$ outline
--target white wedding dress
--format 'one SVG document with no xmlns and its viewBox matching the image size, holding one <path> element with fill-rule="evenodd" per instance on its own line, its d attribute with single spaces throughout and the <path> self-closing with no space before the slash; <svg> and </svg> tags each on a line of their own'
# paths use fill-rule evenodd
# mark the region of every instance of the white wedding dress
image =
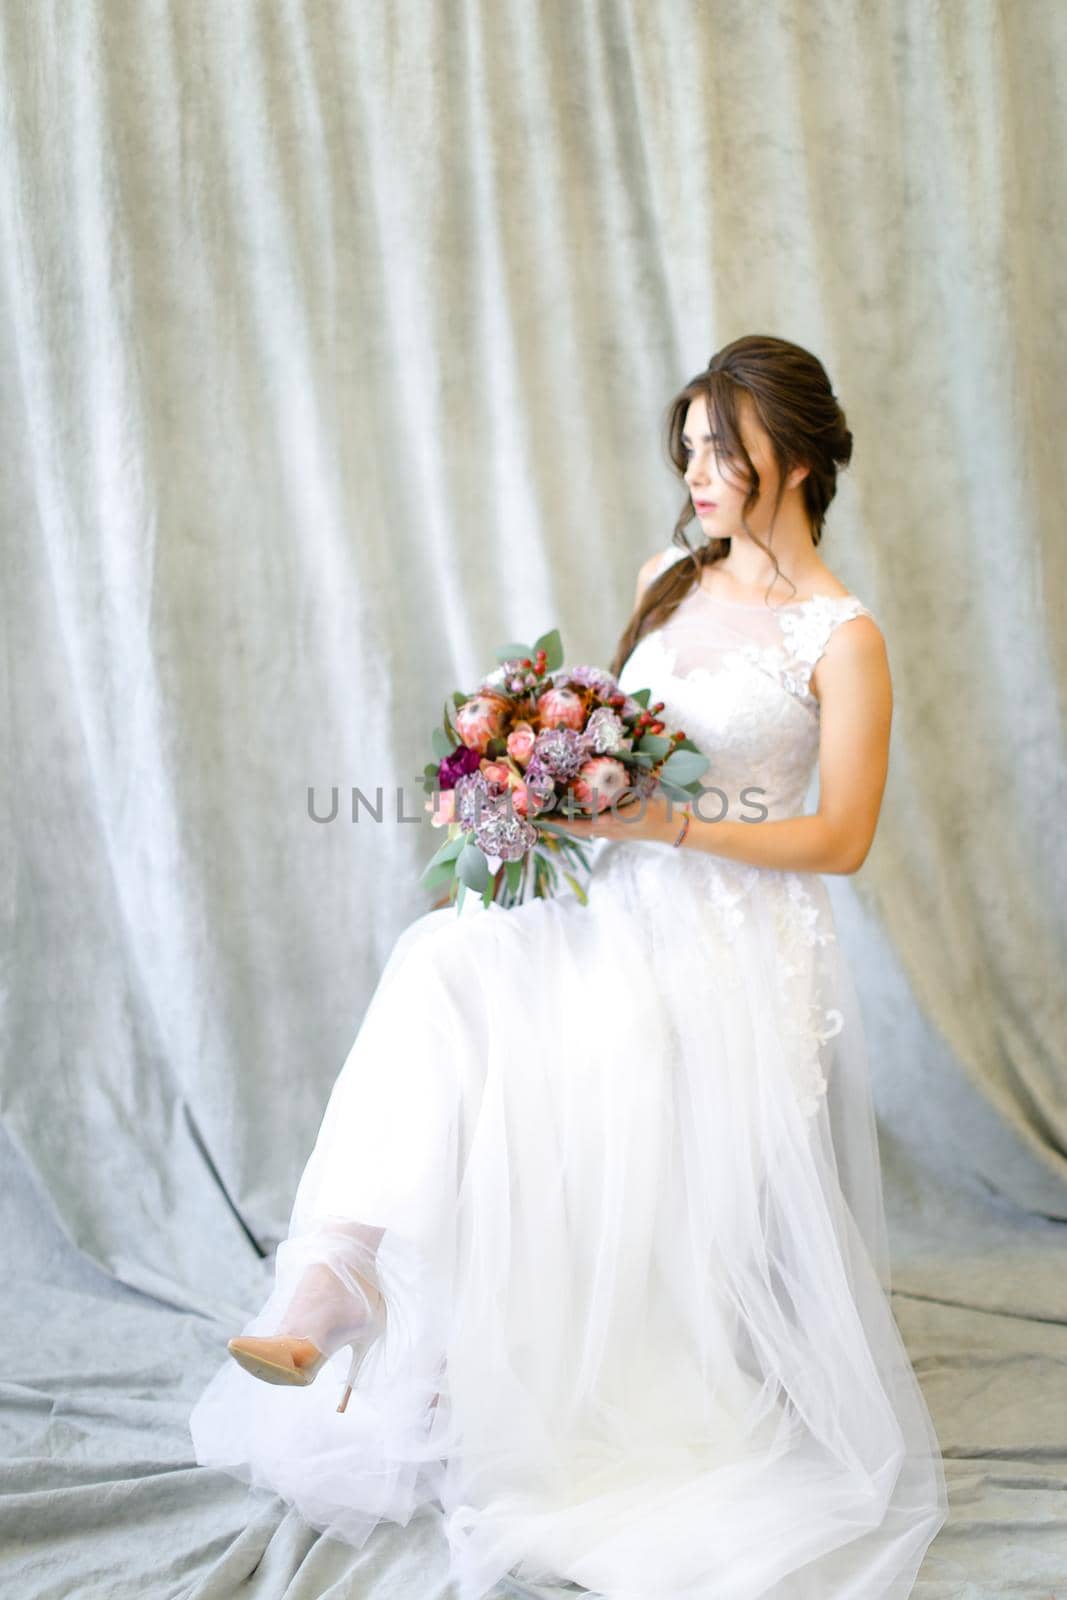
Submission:
<svg viewBox="0 0 1067 1600">
<path fill-rule="evenodd" d="M 586 906 L 571 893 L 505 910 L 477 899 L 422 914 L 398 936 L 330 1099 L 276 1256 L 273 1292 L 243 1333 L 275 1334 L 309 1265 L 337 1294 L 292 1331 L 336 1343 L 350 1269 L 375 1275 L 389 1310 L 343 1414 L 335 1410 L 349 1364 L 345 1348 L 307 1389 L 266 1385 L 226 1359 L 189 1418 L 197 1460 L 283 1496 L 315 1527 L 360 1546 L 381 1519 L 441 1518 L 458 1600 L 480 1600 L 501 1577 L 574 1583 L 613 1600 L 872 1600 L 909 1595 L 924 1553 L 948 1514 L 939 1443 L 888 1303 L 889 1273 L 878 1151 L 861 1018 L 821 877 L 736 863 L 684 845 L 597 840 Z M 695 588 L 663 627 L 640 640 L 619 680 L 630 693 L 645 686 L 710 759 L 703 816 L 801 815 L 817 757 L 819 711 L 809 677 L 833 630 L 867 609 L 856 599 L 819 596 L 773 609 L 723 601 Z M 361 1230 L 381 1237 L 375 1260 Z"/>
</svg>

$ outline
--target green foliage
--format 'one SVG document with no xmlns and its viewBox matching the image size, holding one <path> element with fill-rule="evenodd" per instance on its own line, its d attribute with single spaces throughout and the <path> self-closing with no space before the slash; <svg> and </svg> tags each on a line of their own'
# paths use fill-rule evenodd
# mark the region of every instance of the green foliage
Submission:
<svg viewBox="0 0 1067 1600">
<path fill-rule="evenodd" d="M 564 870 L 563 875 L 567 883 L 571 886 L 582 905 L 588 905 L 588 898 L 585 892 L 575 877 L 570 873 Z"/>
<path fill-rule="evenodd" d="M 667 759 L 660 772 L 659 777 L 661 783 L 665 778 L 672 783 L 683 787 L 691 785 L 708 769 L 710 763 L 706 755 L 698 751 L 688 750 L 678 750 Z"/>
<path fill-rule="evenodd" d="M 455 871 L 454 861 L 446 861 L 432 870 L 426 869 L 420 879 L 420 883 L 428 890 L 435 890 L 439 888 L 450 887 L 454 881 Z"/>
<path fill-rule="evenodd" d="M 563 648 L 560 634 L 557 628 L 537 638 L 532 651 L 527 652 L 531 657 L 535 657 L 538 650 L 544 649 L 546 653 L 546 661 L 545 668 L 546 672 L 553 672 L 559 669 L 563 663 Z"/>
<path fill-rule="evenodd" d="M 479 847 L 470 841 L 465 843 L 456 860 L 456 873 L 464 884 L 479 893 L 484 889 L 489 873 L 487 858 Z"/>
<path fill-rule="evenodd" d="M 462 850 L 466 842 L 466 836 L 462 831 L 453 836 L 451 835 L 444 840 L 431 859 L 427 866 L 434 866 L 441 862 L 455 860 Z"/>
</svg>

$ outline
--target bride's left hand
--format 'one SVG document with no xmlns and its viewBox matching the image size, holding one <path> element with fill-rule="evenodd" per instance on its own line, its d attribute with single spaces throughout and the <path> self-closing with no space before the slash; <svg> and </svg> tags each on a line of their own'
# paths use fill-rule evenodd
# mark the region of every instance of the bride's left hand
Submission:
<svg viewBox="0 0 1067 1600">
<path fill-rule="evenodd" d="M 685 808 L 681 801 L 673 801 L 668 815 L 668 797 L 658 790 L 641 801 L 618 807 L 615 812 L 609 808 L 594 816 L 569 818 L 564 812 L 552 811 L 544 814 L 544 820 L 579 839 L 644 840 L 658 842 L 673 842 L 682 823 Z"/>
</svg>

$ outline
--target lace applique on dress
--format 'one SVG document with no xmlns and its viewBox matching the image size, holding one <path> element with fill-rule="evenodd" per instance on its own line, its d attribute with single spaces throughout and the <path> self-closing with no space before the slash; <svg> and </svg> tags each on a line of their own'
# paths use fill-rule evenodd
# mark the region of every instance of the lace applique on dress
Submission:
<svg viewBox="0 0 1067 1600">
<path fill-rule="evenodd" d="M 820 703 L 810 690 L 811 676 L 837 625 L 860 615 L 872 616 L 870 610 L 854 596 L 815 595 L 794 610 L 783 610 L 778 618 L 782 638 L 780 643 L 764 645 L 751 641 L 722 658 L 723 667 L 734 667 L 743 663 L 755 666 L 778 680 L 787 691 L 817 715 Z"/>
<path fill-rule="evenodd" d="M 822 965 L 816 953 L 817 949 L 837 942 L 831 918 L 822 916 L 814 898 L 801 876 L 792 873 L 783 875 L 782 892 L 775 897 L 775 921 L 781 943 L 782 959 L 778 974 L 782 1006 L 781 1017 L 791 1055 L 791 1070 L 802 1112 L 809 1117 L 815 1113 L 828 1087 L 823 1068 L 821 1046 L 840 1032 L 844 1021 L 841 1011 L 823 1004 L 821 975 Z"/>
<path fill-rule="evenodd" d="M 842 623 L 860 615 L 872 616 L 870 610 L 855 596 L 836 596 L 815 595 L 800 609 L 783 613 L 781 620 L 784 658 L 783 679 L 790 691 L 817 710 L 818 703 L 809 688 L 812 672 L 825 650 L 833 631 Z"/>
<path fill-rule="evenodd" d="M 817 767 L 821 707 L 810 686 L 813 672 L 838 625 L 871 611 L 856 596 L 819 594 L 778 607 L 729 602 L 695 585 L 662 625 L 641 637 L 619 676 L 622 689 L 632 692 L 647 686 L 664 702 L 666 720 L 683 729 L 710 760 L 702 785 L 711 792 L 700 815 L 757 822 L 803 815 L 808 787 Z M 845 1023 L 828 990 L 834 928 L 824 886 L 812 874 L 783 872 L 726 860 L 709 852 L 683 864 L 709 911 L 709 927 L 717 937 L 716 973 L 724 990 L 736 990 L 744 978 L 733 952 L 740 936 L 765 905 L 775 928 L 776 1033 L 801 1107 L 808 1117 L 815 1114 L 825 1098 L 830 1057 L 823 1047 Z M 650 895 L 663 888 L 668 867 L 658 846 L 649 845 L 646 859 L 640 847 L 621 853 L 616 867 Z"/>
</svg>

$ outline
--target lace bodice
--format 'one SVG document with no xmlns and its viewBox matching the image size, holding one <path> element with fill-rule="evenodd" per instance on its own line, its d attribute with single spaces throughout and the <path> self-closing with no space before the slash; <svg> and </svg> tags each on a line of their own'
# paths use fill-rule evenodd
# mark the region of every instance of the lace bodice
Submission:
<svg viewBox="0 0 1067 1600">
<path fill-rule="evenodd" d="M 836 628 L 854 617 L 873 614 L 856 596 L 815 595 L 804 601 L 764 606 L 722 600 L 703 589 L 692 589 L 664 625 L 641 638 L 624 666 L 618 682 L 627 693 L 649 686 L 652 701 L 663 700 L 668 724 L 681 727 L 711 760 L 701 783 L 721 793 L 705 795 L 700 812 L 709 819 L 778 818 L 801 814 L 818 755 L 820 707 L 810 688 L 811 675 Z M 656 576 L 682 554 L 673 548 L 660 560 Z"/>
</svg>

